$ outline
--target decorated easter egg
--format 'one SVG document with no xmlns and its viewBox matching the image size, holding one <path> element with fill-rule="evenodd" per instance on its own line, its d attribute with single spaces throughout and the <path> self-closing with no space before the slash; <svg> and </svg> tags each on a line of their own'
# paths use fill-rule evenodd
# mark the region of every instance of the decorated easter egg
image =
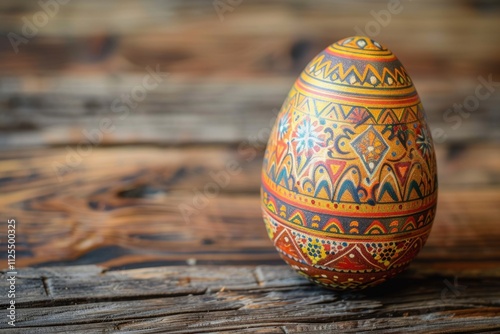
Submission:
<svg viewBox="0 0 500 334">
<path fill-rule="evenodd" d="M 283 104 L 270 136 L 263 162 L 261 195 L 263 215 L 268 234 L 282 258 L 296 270 L 317 284 L 337 290 L 360 289 L 377 285 L 403 271 L 422 248 L 429 234 L 435 214 L 437 195 L 437 178 L 434 148 L 422 105 L 409 75 L 401 63 L 391 51 L 370 38 L 356 36 L 341 40 L 329 46 L 310 62 L 295 82 Z"/>
</svg>

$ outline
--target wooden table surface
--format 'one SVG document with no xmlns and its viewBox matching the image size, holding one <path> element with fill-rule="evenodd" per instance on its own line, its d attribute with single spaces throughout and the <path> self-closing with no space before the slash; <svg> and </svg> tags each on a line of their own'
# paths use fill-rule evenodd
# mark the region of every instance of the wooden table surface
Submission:
<svg viewBox="0 0 500 334">
<path fill-rule="evenodd" d="M 0 41 L 0 248 L 0 268 L 7 268 L 7 219 L 16 219 L 16 327 L 8 325 L 8 270 L 0 272 L 0 333 L 100 333 L 105 332 L 172 333 L 234 332 L 261 333 L 343 332 L 348 333 L 500 333 L 500 84 L 500 6 L 495 1 L 402 1 L 403 10 L 379 30 L 376 39 L 389 47 L 405 65 L 422 98 L 431 128 L 444 136 L 435 137 L 440 185 L 437 215 L 428 242 L 406 272 L 383 285 L 363 292 L 339 293 L 316 287 L 286 267 L 266 235 L 259 204 L 260 167 L 269 127 L 295 77 L 314 55 L 332 42 L 355 33 L 355 27 L 378 21 L 372 12 L 387 10 L 387 0 L 351 3 L 346 1 L 227 1 L 232 7 L 221 18 L 212 1 L 186 0 L 113 1 L 75 0 L 60 6 L 44 27 L 14 50 L 8 38 Z M 41 9 L 39 3 L 7 0 L 0 4 L 0 34 L 23 33 L 23 16 L 29 20 Z M 151 70 L 161 69 L 159 84 L 141 101 L 132 101 L 127 114 L 115 112 L 113 105 L 136 88 Z M 455 104 L 467 103 L 485 80 L 493 82 L 486 97 L 469 113 L 450 116 Z M 209 198 L 203 195 L 205 187 L 226 171 L 228 162 L 241 167 Z M 101 124 L 111 121 L 113 127 L 105 132 Z"/>
<path fill-rule="evenodd" d="M 65 157 L 64 148 L 2 153 L 0 168 L 8 176 L 2 180 L 1 210 L 17 220 L 18 267 L 23 267 L 17 274 L 17 323 L 9 332 L 27 333 L 133 331 L 145 333 L 180 332 L 186 333 L 223 332 L 299 333 L 308 331 L 341 332 L 410 333 L 500 332 L 500 225 L 499 156 L 497 145 L 477 144 L 452 150 L 437 149 L 442 177 L 437 217 L 430 237 L 422 252 L 403 275 L 373 290 L 354 293 L 337 293 L 313 286 L 282 263 L 266 235 L 259 209 L 259 178 L 261 150 L 250 163 L 233 147 L 221 145 L 175 148 L 135 147 L 98 149 L 82 163 L 77 171 L 67 174 L 60 183 L 50 166 L 50 160 Z M 192 205 L 197 190 L 212 181 L 210 174 L 224 172 L 225 163 L 234 159 L 243 167 L 219 193 L 185 221 L 179 210 L 179 204 Z M 8 299 L 2 297 L 0 317 L 5 320 Z M 0 280 L 0 289 L 6 291 L 8 287 L 5 271 Z"/>
</svg>

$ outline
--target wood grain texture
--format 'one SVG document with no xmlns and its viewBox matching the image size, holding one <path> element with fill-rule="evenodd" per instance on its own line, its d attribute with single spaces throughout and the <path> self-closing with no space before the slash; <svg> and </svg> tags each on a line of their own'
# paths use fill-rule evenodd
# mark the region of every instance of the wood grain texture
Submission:
<svg viewBox="0 0 500 334">
<path fill-rule="evenodd" d="M 39 1 L 2 0 L 0 6 L 0 100 L 0 219 L 16 218 L 18 328 L 7 328 L 5 313 L 8 300 L 0 297 L 0 333 L 204 333 L 301 333 L 312 332 L 379 333 L 500 333 L 500 231 L 498 220 L 500 213 L 500 88 L 500 5 L 493 1 L 402 1 L 403 9 L 374 37 L 395 52 L 413 78 L 433 129 L 442 129 L 446 138 L 436 138 L 440 188 L 437 218 L 426 246 L 404 274 L 375 289 L 359 293 L 335 293 L 313 286 L 285 266 L 266 235 L 259 208 L 259 180 L 263 150 L 274 116 L 296 77 L 313 56 L 337 39 L 356 34 L 376 19 L 372 14 L 387 9 L 388 1 L 243 1 L 219 18 L 212 1 L 192 0 L 109 0 L 71 0 L 16 52 L 6 36 L 11 33 L 23 34 L 23 19 L 30 20 L 41 9 Z M 152 67 L 162 71 L 162 82 L 125 113 L 112 105 L 137 88 Z M 470 114 L 451 113 L 451 108 L 475 97 L 481 78 L 493 81 L 490 93 Z M 213 198 L 205 199 L 203 188 L 213 186 L 216 178 L 221 185 Z M 0 275 L 0 296 L 8 289 L 4 271 Z M 113 130 L 103 132 L 99 126 L 109 117 Z M 187 218 L 181 212 L 179 204 L 195 208 Z M 1 230 L 0 250 L 7 246 Z M 1 251 L 2 269 L 7 254 Z"/>
<path fill-rule="evenodd" d="M 147 72 L 134 75 L 124 75 L 120 80 L 105 80 L 101 77 L 85 80 L 80 77 L 46 78 L 42 79 L 3 79 L 3 85 L 14 87 L 0 92 L 0 101 L 4 101 L 4 109 L 0 106 L 0 148 L 31 147 L 50 145 L 80 145 L 157 144 L 230 143 L 258 138 L 265 142 L 272 124 L 283 101 L 295 78 L 186 80 L 170 75 L 155 89 L 147 92 L 145 99 L 140 102 L 131 102 L 131 108 L 122 100 L 139 86 Z M 414 80 L 428 115 L 431 128 L 443 132 L 436 138 L 437 142 L 455 142 L 476 140 L 500 140 L 498 105 L 500 101 L 500 89 L 494 90 L 488 98 L 480 101 L 477 108 L 463 116 L 452 111 L 454 104 L 463 104 L 467 96 L 472 96 L 480 82 L 477 78 L 467 78 L 461 84 L 461 88 L 454 87 L 456 83 L 445 82 L 437 77 L 430 80 Z M 18 86 L 28 86 L 26 80 L 35 81 L 34 85 L 45 87 L 35 92 L 19 90 Z M 96 87 L 92 89 L 77 88 L 86 85 Z M 495 81 L 500 81 L 500 75 L 491 78 Z M 102 127 L 103 120 L 110 126 Z M 485 81 L 489 76 L 483 75 Z"/>
<path fill-rule="evenodd" d="M 16 327 L 6 332 L 15 333 L 60 333 L 64 332 L 95 333 L 110 331 L 152 333 L 191 333 L 222 332 L 301 333 L 305 331 L 329 331 L 340 330 L 347 333 L 398 333 L 402 331 L 412 333 L 456 333 L 500 330 L 500 272 L 498 268 L 480 274 L 468 271 L 454 272 L 455 276 L 416 265 L 394 280 L 372 290 L 354 293 L 338 293 L 313 286 L 286 266 L 229 266 L 225 267 L 199 266 L 164 267 L 111 271 L 92 266 L 56 268 L 24 269 L 19 272 L 19 286 L 24 293 L 28 287 L 24 284 L 26 280 L 43 281 L 46 288 L 45 293 L 37 297 L 33 296 L 28 300 L 19 300 Z M 0 316 L 5 314 L 3 302 Z M 5 285 L 2 278 L 0 286 Z"/>
<path fill-rule="evenodd" d="M 168 66 L 167 71 L 176 71 L 196 76 L 205 75 L 246 76 L 273 76 L 293 70 L 297 71 L 315 54 L 334 41 L 363 31 L 382 40 L 419 72 L 473 74 L 498 68 L 500 47 L 497 43 L 499 5 L 491 1 L 440 1 L 422 0 L 418 3 L 403 2 L 398 13 L 390 16 L 378 32 L 365 28 L 368 22 L 377 21 L 372 12 L 387 10 L 388 4 L 385 0 L 363 1 L 353 4 L 344 1 L 334 2 L 319 0 L 307 2 L 279 0 L 265 1 L 233 2 L 221 19 L 212 2 L 199 0 L 149 1 L 140 2 L 122 1 L 74 0 L 59 8 L 58 13 L 25 45 L 20 45 L 17 55 L 5 39 L 2 55 L 12 57 L 11 64 L 3 63 L 0 68 L 5 73 L 28 73 L 32 71 L 77 71 L 90 70 L 94 73 L 104 70 L 136 69 L 159 61 Z M 0 31 L 22 34 L 23 16 L 29 20 L 41 9 L 37 1 L 20 4 L 14 0 L 6 0 L 0 6 L 2 13 Z"/>
<path fill-rule="evenodd" d="M 225 11 L 221 22 L 212 1 L 120 1 L 74 0 L 61 7 L 44 27 L 15 53 L 7 38 L 3 39 L 0 48 L 0 148 L 76 144 L 89 141 L 82 131 L 96 131 L 102 118 L 112 118 L 114 130 L 102 134 L 100 145 L 144 143 L 179 144 L 206 142 L 213 143 L 241 141 L 260 134 L 269 124 L 298 74 L 314 56 L 328 45 L 340 39 L 366 30 L 365 26 L 379 27 L 378 33 L 367 31 L 396 54 L 410 73 L 428 114 L 431 127 L 444 129 L 447 142 L 499 139 L 500 69 L 500 5 L 491 1 L 436 1 L 402 2 L 401 12 L 386 19 L 383 27 L 372 14 L 387 10 L 388 2 L 384 0 L 357 3 L 318 1 L 246 1 Z M 22 35 L 24 18 L 31 20 L 41 9 L 37 1 L 20 4 L 14 0 L 0 4 L 0 33 L 6 37 L 10 32 Z M 169 75 L 140 102 L 135 102 L 125 118 L 114 103 L 142 83 L 146 67 L 157 68 Z M 490 75 L 494 84 L 490 95 L 469 113 L 450 112 L 455 104 L 463 104 L 467 97 L 474 96 L 482 76 L 487 82 Z"/>
<path fill-rule="evenodd" d="M 282 263 L 267 237 L 260 213 L 259 190 L 262 147 L 201 146 L 196 147 L 162 148 L 154 147 L 96 148 L 63 174 L 53 167 L 54 161 L 65 164 L 67 152 L 64 148 L 27 151 L 6 151 L 0 154 L 0 167 L 1 179 L 0 210 L 18 221 L 18 266 L 88 264 L 100 264 L 110 267 L 144 267 L 150 265 L 183 264 L 195 261 L 199 264 L 245 264 Z M 498 265 L 500 253 L 497 243 L 500 233 L 497 222 L 500 212 L 500 181 L 498 148 L 496 144 L 478 144 L 463 146 L 439 146 L 437 152 L 441 185 L 438 214 L 429 241 L 417 260 L 434 265 L 486 268 Z M 205 196 L 205 186 L 218 184 L 222 186 L 216 186 L 217 194 Z M 235 173 L 227 168 L 229 162 L 236 164 L 238 168 Z M 180 205 L 192 210 L 183 215 Z M 0 248 L 5 247 L 6 240 L 0 240 Z"/>
</svg>

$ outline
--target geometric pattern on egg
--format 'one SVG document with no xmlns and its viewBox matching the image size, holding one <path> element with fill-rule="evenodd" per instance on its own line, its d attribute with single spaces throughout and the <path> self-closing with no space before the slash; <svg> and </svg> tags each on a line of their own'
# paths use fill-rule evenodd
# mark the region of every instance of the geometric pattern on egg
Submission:
<svg viewBox="0 0 500 334">
<path fill-rule="evenodd" d="M 437 192 L 437 176 L 435 154 L 423 107 L 410 77 L 396 56 L 385 47 L 369 38 L 356 36 L 344 39 L 329 46 L 314 58 L 296 80 L 283 104 L 270 136 L 263 163 L 261 193 L 263 217 L 269 236 L 283 259 L 300 273 L 316 283 L 332 289 L 360 289 L 380 284 L 405 269 L 423 246 L 429 234 L 436 210 Z"/>
</svg>

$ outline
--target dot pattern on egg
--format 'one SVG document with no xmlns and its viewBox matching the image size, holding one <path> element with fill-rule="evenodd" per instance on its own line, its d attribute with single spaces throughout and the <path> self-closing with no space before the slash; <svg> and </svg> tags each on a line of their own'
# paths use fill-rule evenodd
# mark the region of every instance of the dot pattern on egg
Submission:
<svg viewBox="0 0 500 334">
<path fill-rule="evenodd" d="M 436 212 L 437 190 L 437 177 L 434 149 L 421 102 L 410 77 L 401 63 L 391 51 L 369 38 L 356 36 L 344 39 L 329 46 L 314 58 L 297 79 L 284 102 L 270 136 L 263 164 L 261 193 L 263 216 L 269 236 L 283 259 L 300 273 L 316 283 L 332 289 L 361 289 L 382 283 L 405 269 L 423 246 L 427 238 Z"/>
</svg>

